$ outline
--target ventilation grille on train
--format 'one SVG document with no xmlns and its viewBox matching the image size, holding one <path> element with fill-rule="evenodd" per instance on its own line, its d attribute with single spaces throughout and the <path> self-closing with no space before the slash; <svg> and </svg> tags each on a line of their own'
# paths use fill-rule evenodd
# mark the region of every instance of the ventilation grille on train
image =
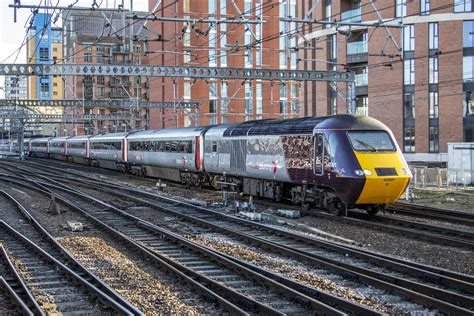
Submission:
<svg viewBox="0 0 474 316">
<path fill-rule="evenodd" d="M 375 168 L 375 170 L 378 176 L 396 176 L 397 174 L 396 169 L 394 168 Z"/>
</svg>

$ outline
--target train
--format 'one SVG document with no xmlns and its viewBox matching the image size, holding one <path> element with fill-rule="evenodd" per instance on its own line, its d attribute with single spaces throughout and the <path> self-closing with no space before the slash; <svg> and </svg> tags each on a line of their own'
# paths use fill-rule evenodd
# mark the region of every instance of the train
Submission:
<svg viewBox="0 0 474 316">
<path fill-rule="evenodd" d="M 30 156 L 64 160 L 115 170 L 140 176 L 146 176 L 179 182 L 191 186 L 207 185 L 219 190 L 230 190 L 257 197 L 267 198 L 277 201 L 288 200 L 307 209 L 316 208 L 323 209 L 335 215 L 346 214 L 348 209 L 356 208 L 365 210 L 370 214 L 375 214 L 398 199 L 407 187 L 412 176 L 408 165 L 390 129 L 375 118 L 346 114 L 332 116 L 257 120 L 230 124 L 183 128 L 152 130 L 84 136 L 36 138 L 25 141 L 26 147 Z"/>
</svg>

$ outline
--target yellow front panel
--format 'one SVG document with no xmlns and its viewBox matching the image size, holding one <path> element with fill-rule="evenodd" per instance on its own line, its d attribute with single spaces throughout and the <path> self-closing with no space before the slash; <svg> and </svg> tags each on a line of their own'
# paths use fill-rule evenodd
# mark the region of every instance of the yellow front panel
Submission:
<svg viewBox="0 0 474 316">
<path fill-rule="evenodd" d="M 410 180 L 410 174 L 402 175 L 401 169 L 409 170 L 407 165 L 403 157 L 399 152 L 354 152 L 361 166 L 361 170 L 370 170 L 371 175 L 366 175 L 366 182 L 360 196 L 356 203 L 357 204 L 382 204 L 393 203 L 399 198 L 406 188 Z M 398 176 L 378 176 L 374 168 L 395 168 Z"/>
</svg>

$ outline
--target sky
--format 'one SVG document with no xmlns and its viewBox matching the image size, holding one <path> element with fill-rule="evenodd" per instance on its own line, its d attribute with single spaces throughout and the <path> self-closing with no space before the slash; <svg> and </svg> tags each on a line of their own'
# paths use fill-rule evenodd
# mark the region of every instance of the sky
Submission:
<svg viewBox="0 0 474 316">
<path fill-rule="evenodd" d="M 14 0 L 0 0 L 0 63 L 26 63 L 26 49 L 23 49 L 18 53 L 17 49 L 21 46 L 26 33 L 25 25 L 31 13 L 30 9 L 23 9 L 17 10 L 17 22 L 14 24 L 14 12 L 13 8 L 9 8 L 9 5 L 14 3 Z M 59 2 L 59 6 L 67 6 L 77 1 L 74 0 L 21 0 L 21 5 L 33 5 L 46 4 L 54 6 Z M 148 12 L 148 0 L 133 0 L 133 9 L 139 11 L 144 11 Z M 121 0 L 95 0 L 99 4 L 102 2 L 101 8 L 110 8 L 117 7 Z M 79 0 L 73 7 L 91 7 L 93 0 Z M 125 0 L 125 8 L 130 8 L 130 0 Z M 4 78 L 0 76 L 0 88 L 3 84 Z M 4 98 L 3 90 L 0 90 L 0 98 Z M 61 26 L 61 22 L 59 19 L 56 26 Z"/>
</svg>

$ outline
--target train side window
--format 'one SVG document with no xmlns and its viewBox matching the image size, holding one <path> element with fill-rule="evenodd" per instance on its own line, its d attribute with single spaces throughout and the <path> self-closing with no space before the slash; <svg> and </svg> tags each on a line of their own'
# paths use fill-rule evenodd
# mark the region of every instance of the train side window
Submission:
<svg viewBox="0 0 474 316">
<path fill-rule="evenodd" d="M 323 134 L 319 133 L 315 135 L 314 140 L 314 151 L 315 155 L 314 160 L 314 173 L 317 174 L 323 174 L 323 170 L 324 170 L 323 166 L 324 160 L 324 138 Z"/>
<path fill-rule="evenodd" d="M 217 152 L 218 146 L 217 141 L 212 141 L 212 152 Z"/>
</svg>

